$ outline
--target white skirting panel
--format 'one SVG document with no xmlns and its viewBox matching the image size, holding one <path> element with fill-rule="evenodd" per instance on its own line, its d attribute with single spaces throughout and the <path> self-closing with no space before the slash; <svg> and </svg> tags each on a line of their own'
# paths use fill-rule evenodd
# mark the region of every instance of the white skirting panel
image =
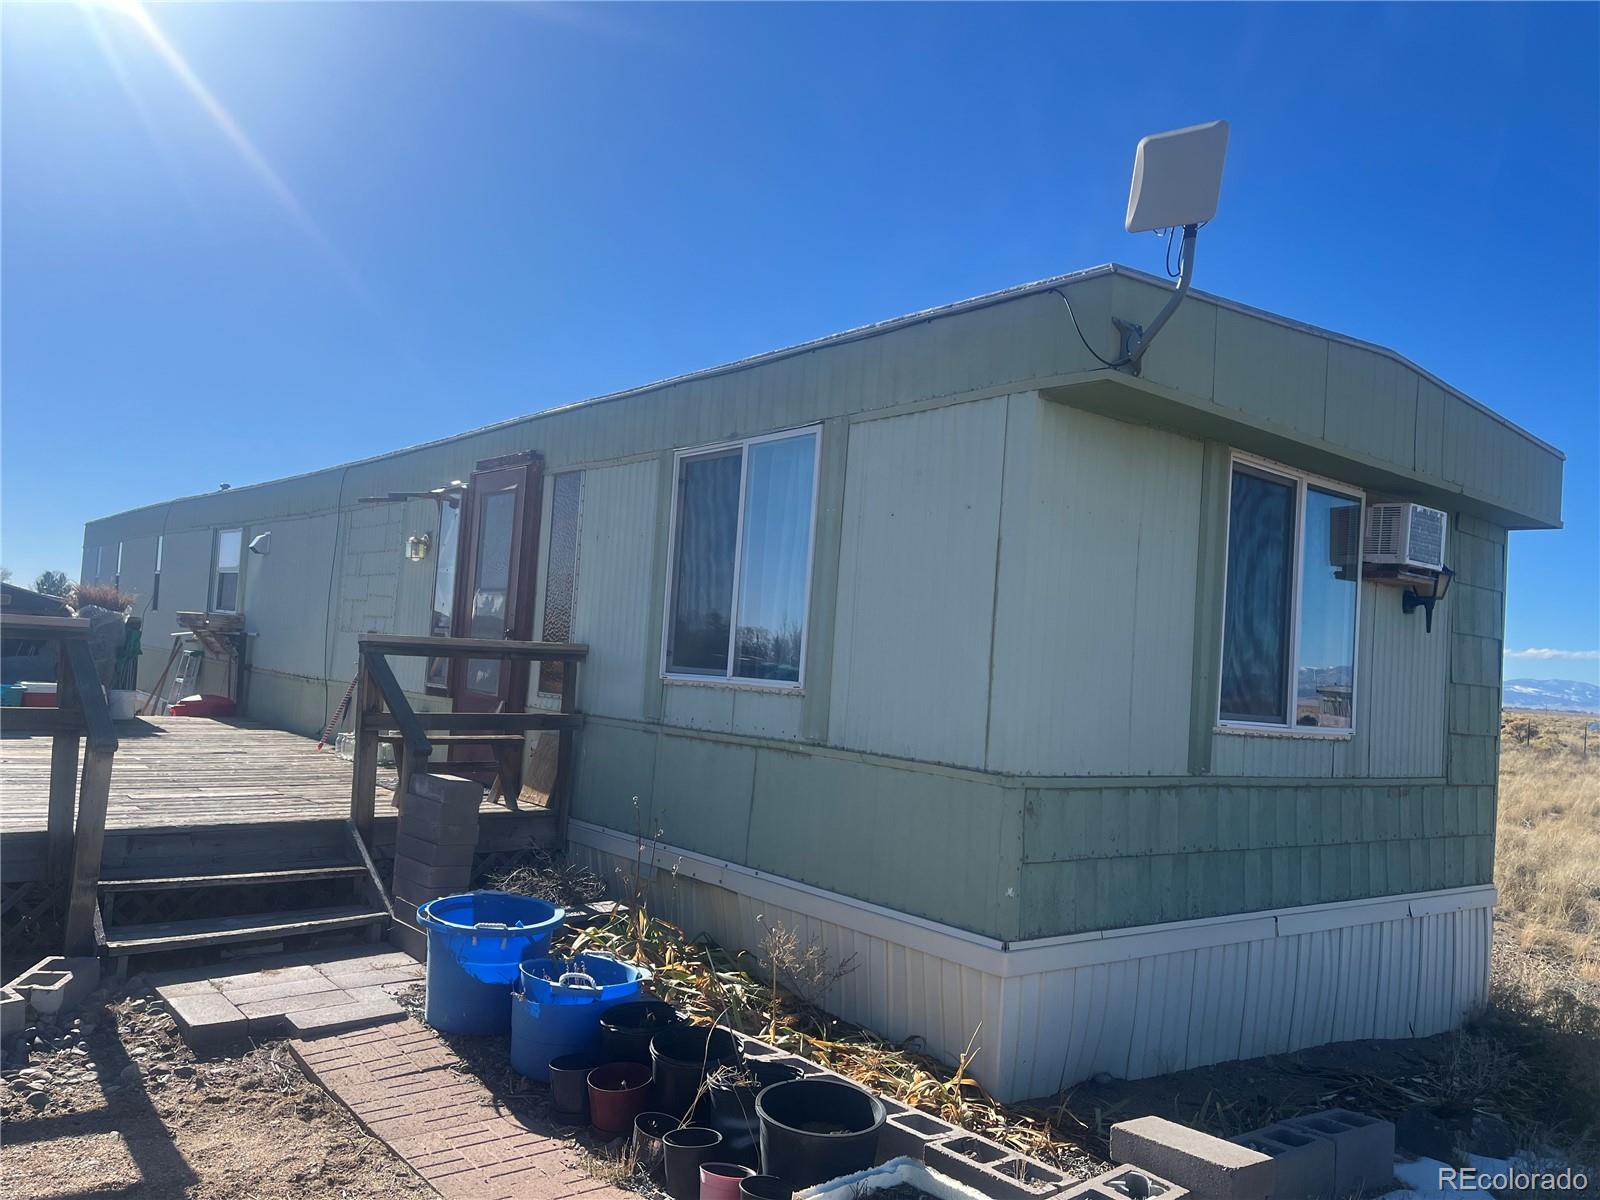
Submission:
<svg viewBox="0 0 1600 1200">
<path fill-rule="evenodd" d="M 639 863 L 653 910 L 692 934 L 705 933 L 731 950 L 756 950 L 766 925 L 779 924 L 826 947 L 836 963 L 853 955 L 856 966 L 823 1001 L 828 1009 L 894 1040 L 920 1036 L 930 1052 L 951 1062 L 972 1045 L 972 1073 L 1002 1100 L 1046 1096 L 1102 1071 L 1127 1079 L 1340 1041 L 1428 1036 L 1454 1028 L 1487 999 L 1494 888 L 1475 887 L 1008 944 L 689 852 L 659 845 L 642 850 L 636 838 L 575 819 L 569 828 L 571 854 L 624 893 Z"/>
</svg>

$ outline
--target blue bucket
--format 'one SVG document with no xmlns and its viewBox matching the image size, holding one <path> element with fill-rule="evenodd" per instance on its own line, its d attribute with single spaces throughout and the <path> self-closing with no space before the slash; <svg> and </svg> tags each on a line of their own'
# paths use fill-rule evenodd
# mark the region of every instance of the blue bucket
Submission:
<svg viewBox="0 0 1600 1200">
<path fill-rule="evenodd" d="M 589 953 L 568 960 L 538 959 L 522 963 L 520 990 L 513 991 L 511 1009 L 511 1063 L 516 1072 L 537 1080 L 548 1081 L 550 1061 L 567 1055 L 600 1052 L 601 1046 L 599 1019 L 606 1010 L 637 998 L 652 974 L 647 968 L 605 954 Z"/>
<path fill-rule="evenodd" d="M 510 1031 L 510 994 L 522 960 L 544 956 L 565 915 L 561 908 L 534 898 L 493 891 L 478 891 L 436 899 L 417 908 L 418 923 L 428 932 L 425 1022 L 443 1032 L 480 1035 L 502 1035 Z"/>
</svg>

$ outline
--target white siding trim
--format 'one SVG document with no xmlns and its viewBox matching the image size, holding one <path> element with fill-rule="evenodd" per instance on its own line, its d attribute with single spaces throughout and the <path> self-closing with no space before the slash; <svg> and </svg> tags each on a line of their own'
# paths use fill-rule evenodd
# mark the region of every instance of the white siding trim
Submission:
<svg viewBox="0 0 1600 1200">
<path fill-rule="evenodd" d="M 823 1001 L 831 1011 L 895 1039 L 921 1035 L 931 1052 L 952 1062 L 979 1032 L 974 1074 L 1002 1100 L 1048 1095 L 1103 1070 L 1128 1079 L 1343 1040 L 1421 1037 L 1451 1029 L 1486 1001 L 1495 889 L 1482 886 L 1080 935 L 1011 945 L 674 847 L 647 843 L 592 823 L 573 820 L 569 839 L 575 859 L 609 879 L 628 874 L 637 860 L 655 910 L 695 933 L 705 931 L 731 949 L 754 949 L 761 936 L 760 918 L 820 942 L 838 962 L 854 953 L 859 964 Z"/>
</svg>

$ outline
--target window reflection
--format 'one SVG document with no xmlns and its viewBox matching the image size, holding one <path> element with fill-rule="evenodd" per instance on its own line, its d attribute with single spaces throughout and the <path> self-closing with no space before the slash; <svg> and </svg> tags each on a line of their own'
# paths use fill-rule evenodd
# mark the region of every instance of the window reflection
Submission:
<svg viewBox="0 0 1600 1200">
<path fill-rule="evenodd" d="M 800 676 L 800 656 L 805 609 L 814 460 L 814 437 L 757 443 L 749 447 L 744 518 L 744 538 L 735 675 L 741 678 L 797 682 Z"/>
<path fill-rule="evenodd" d="M 1357 602 L 1360 548 L 1360 500 L 1309 486 L 1306 492 L 1300 597 L 1299 660 L 1296 680 L 1295 725 L 1348 730 L 1352 726 Z"/>
</svg>

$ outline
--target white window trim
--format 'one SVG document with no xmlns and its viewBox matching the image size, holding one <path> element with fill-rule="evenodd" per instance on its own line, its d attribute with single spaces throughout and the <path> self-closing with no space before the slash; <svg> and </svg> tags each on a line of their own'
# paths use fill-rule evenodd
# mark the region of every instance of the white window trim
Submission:
<svg viewBox="0 0 1600 1200">
<path fill-rule="evenodd" d="M 675 451 L 669 516 L 668 553 L 659 663 L 661 680 L 671 683 L 797 693 L 804 690 L 817 519 L 822 427 L 820 423 L 758 436 L 683 449 Z M 807 549 L 798 679 L 793 683 L 771 680 L 746 679 L 731 674 L 735 664 L 745 532 L 745 492 L 747 480 L 749 446 L 788 439 L 813 435 L 812 503 L 808 517 Z M 677 531 L 682 463 L 686 460 L 734 449 L 741 450 L 741 472 L 729 636 L 728 673 L 723 676 L 670 671 L 668 661 L 677 552 Z"/>
<path fill-rule="evenodd" d="M 1327 729 L 1294 725 L 1300 645 L 1302 567 L 1307 488 L 1313 486 L 1359 501 L 1358 530 L 1364 530 L 1366 495 L 1364 489 L 1251 454 L 1234 450 L 1229 461 L 1229 502 L 1225 508 L 1222 574 L 1221 636 L 1218 641 L 1217 690 L 1214 704 L 1215 732 L 1324 740 L 1347 741 L 1354 737 L 1358 721 L 1361 603 L 1362 581 L 1358 576 L 1352 656 L 1351 719 L 1348 729 Z M 1291 585 L 1289 668 L 1287 675 L 1286 724 L 1224 720 L 1221 715 L 1221 697 L 1227 621 L 1227 574 L 1231 535 L 1231 492 L 1235 467 L 1241 464 L 1279 477 L 1296 485 L 1293 557 Z"/>
<path fill-rule="evenodd" d="M 218 527 L 214 530 L 212 550 L 212 565 L 206 611 L 236 615 L 242 611 L 243 567 L 246 550 L 244 535 L 245 529 L 241 527 Z M 234 597 L 234 607 L 225 609 L 216 606 L 218 580 L 221 573 L 220 562 L 220 543 L 223 535 L 232 532 L 239 533 L 239 561 L 234 570 L 236 581 Z"/>
</svg>

